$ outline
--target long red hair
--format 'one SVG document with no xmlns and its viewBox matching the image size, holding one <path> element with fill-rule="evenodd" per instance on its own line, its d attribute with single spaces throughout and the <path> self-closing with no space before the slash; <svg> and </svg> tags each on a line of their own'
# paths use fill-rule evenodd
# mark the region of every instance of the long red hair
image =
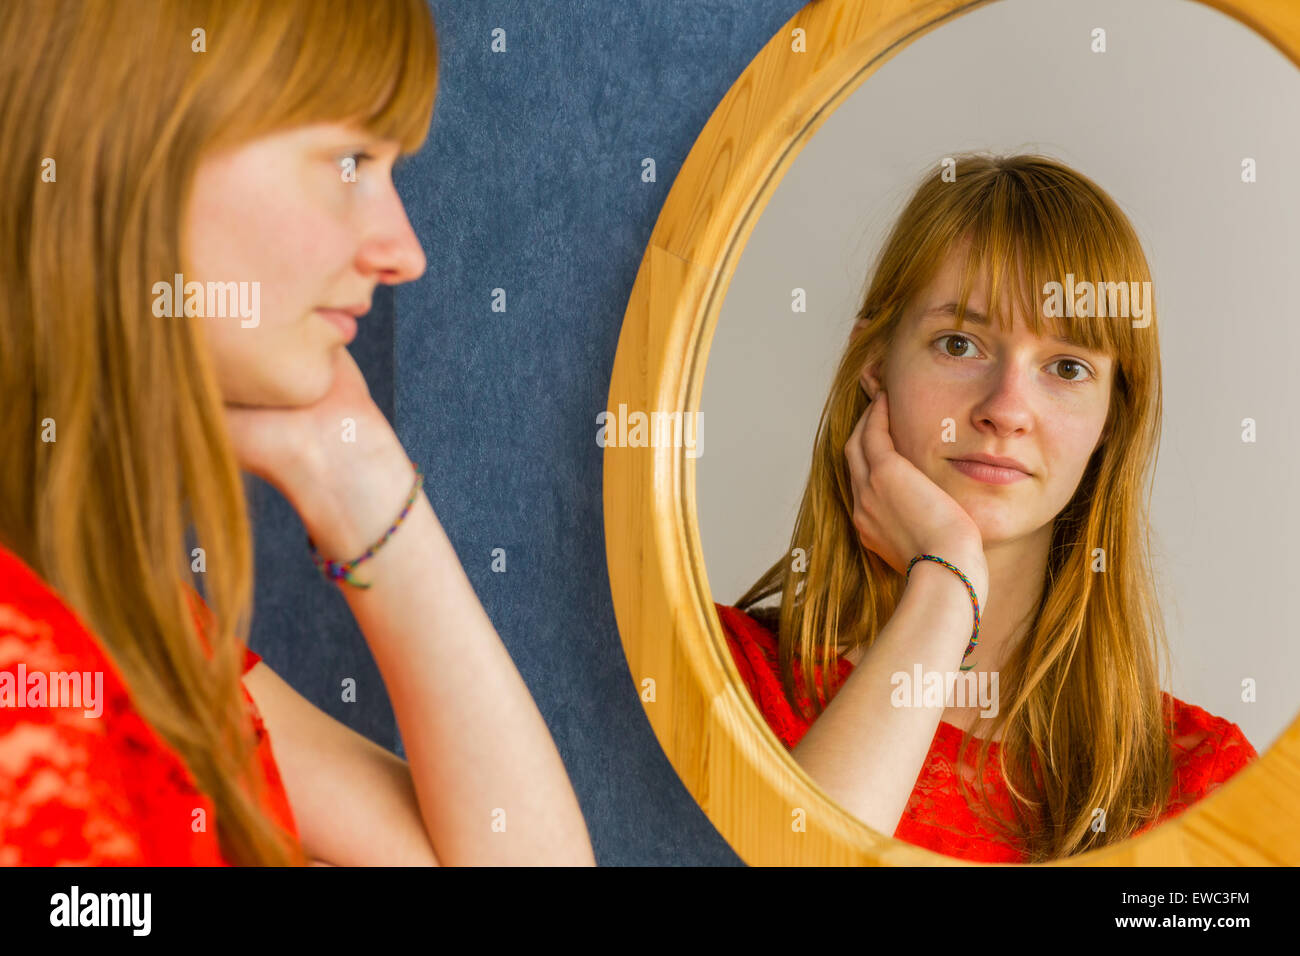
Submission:
<svg viewBox="0 0 1300 956">
<path fill-rule="evenodd" d="M 999 822 L 1032 862 L 1057 858 L 1125 840 L 1162 813 L 1172 788 L 1173 760 L 1159 678 L 1159 660 L 1169 650 L 1149 564 L 1148 509 L 1162 413 L 1158 329 L 1153 306 L 1148 327 L 1133 328 L 1129 319 L 1061 318 L 1063 336 L 1114 357 L 1116 371 L 1105 435 L 1068 506 L 1056 517 L 1042 597 L 1027 635 L 998 674 L 1003 705 L 990 733 L 1001 735 L 1002 775 L 1013 798 L 1016 820 Z M 870 644 L 898 606 L 905 580 L 876 555 L 862 547 L 852 523 L 853 498 L 844 447 L 867 404 L 859 372 L 885 357 L 905 311 L 951 251 L 970 241 L 959 302 L 963 312 L 978 269 L 989 275 L 989 302 L 1001 302 L 1000 285 L 1018 276 L 1011 294 L 1036 335 L 1042 332 L 1037 291 L 1068 274 L 1150 282 L 1150 270 L 1136 233 L 1118 205 L 1094 182 L 1053 159 L 1030 155 L 995 157 L 971 154 L 957 157 L 955 182 L 927 175 L 903 211 L 882 249 L 857 316 L 866 326 L 849 338 L 818 425 L 811 471 L 787 552 L 736 602 L 778 631 L 783 682 L 791 705 L 799 710 L 792 665 L 798 659 L 802 674 L 837 673 L 831 659 L 843 650 Z M 981 792 L 990 738 L 984 739 L 976 765 Z M 818 714 L 827 700 L 820 687 L 806 689 Z M 788 556 L 799 548 L 807 557 L 807 570 L 797 570 Z M 781 600 L 777 608 L 755 607 L 773 595 Z M 1105 811 L 1105 829 L 1094 829 L 1098 808 Z M 1104 555 L 1106 574 L 1094 570 L 1098 555 Z M 999 315 L 1001 327 L 1010 328 L 1011 316 Z"/>
<path fill-rule="evenodd" d="M 301 0 L 251 5 L 233 0 L 159 0 L 143 5 L 102 0 L 16 0 L 0 4 L 0 138 L 13 174 L 0 181 L 0 328 L 0 538 L 52 586 L 102 640 L 144 718 L 182 758 L 215 807 L 222 853 L 239 864 L 301 863 L 301 848 L 261 812 L 239 681 L 252 597 L 252 552 L 243 483 L 223 421 L 222 398 L 198 330 L 192 323 L 156 320 L 150 309 L 152 284 L 184 270 L 180 226 L 196 168 L 206 151 L 309 122 L 350 121 L 417 150 L 429 127 L 437 79 L 436 37 L 425 0 L 325 3 Z M 189 613 L 198 581 L 189 561 L 196 544 L 207 552 L 202 588 L 213 613 L 208 659 Z M 52 424 L 58 440 L 42 441 Z"/>
</svg>

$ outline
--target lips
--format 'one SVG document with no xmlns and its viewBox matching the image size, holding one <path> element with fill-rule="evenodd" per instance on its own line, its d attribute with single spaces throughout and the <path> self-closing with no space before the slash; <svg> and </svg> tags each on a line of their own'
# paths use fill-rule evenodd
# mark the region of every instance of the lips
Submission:
<svg viewBox="0 0 1300 956">
<path fill-rule="evenodd" d="M 980 463 L 1001 468 L 1009 468 L 1022 472 L 1027 475 L 1031 474 L 1030 470 L 1021 462 L 1016 459 L 982 454 L 973 454 L 952 459 L 956 461 L 966 461 Z"/>
<path fill-rule="evenodd" d="M 341 332 L 346 345 L 355 339 L 358 327 L 356 317 L 346 310 L 319 309 L 315 312 Z"/>
<path fill-rule="evenodd" d="M 332 307 L 322 307 L 321 311 L 330 312 L 338 312 L 348 314 L 355 318 L 359 318 L 369 313 L 371 307 L 368 302 L 354 305 Z"/>
<path fill-rule="evenodd" d="M 1029 473 L 1023 470 L 1018 463 L 1010 466 L 992 463 L 985 460 L 990 457 L 981 455 L 962 459 L 948 459 L 954 468 L 970 479 L 989 485 L 1008 485 L 1025 480 L 1030 477 Z M 996 462 L 1016 461 L 1013 459 L 995 458 Z"/>
</svg>

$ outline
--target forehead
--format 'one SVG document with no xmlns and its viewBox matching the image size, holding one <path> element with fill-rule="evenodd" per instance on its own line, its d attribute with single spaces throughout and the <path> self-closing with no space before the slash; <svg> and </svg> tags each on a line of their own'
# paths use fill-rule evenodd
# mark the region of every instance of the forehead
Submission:
<svg viewBox="0 0 1300 956">
<path fill-rule="evenodd" d="M 1023 312 L 1024 302 L 1035 304 L 1042 300 L 1030 290 L 1015 288 L 1016 277 L 1004 276 L 999 281 L 1000 305 L 992 317 L 988 301 L 990 278 L 987 264 L 981 264 L 973 273 L 964 312 L 963 324 L 968 323 L 981 327 L 991 334 L 995 332 L 1016 337 L 1033 335 L 1032 327 Z M 970 249 L 968 240 L 950 250 L 926 286 L 919 294 L 912 310 L 913 328 L 922 329 L 954 321 L 957 315 L 962 279 Z M 1051 318 L 1038 315 L 1037 324 L 1045 340 L 1085 350 L 1098 357 L 1106 354 L 1089 348 L 1076 337 L 1071 337 L 1067 325 Z"/>
<path fill-rule="evenodd" d="M 946 299 L 944 295 L 924 299 L 913 321 L 918 328 L 947 323 L 957 318 L 959 304 L 956 298 Z M 993 319 L 986 313 L 983 300 L 972 293 L 967 302 L 963 315 L 964 322 L 980 326 L 992 331 L 995 324 Z M 1043 331 L 1043 337 L 1058 343 L 1084 347 L 1082 343 L 1065 335 L 1055 322 L 1042 318 L 1040 327 Z M 1015 313 L 1012 321 L 1011 334 L 1032 335 L 1032 330 L 1022 317 Z"/>
</svg>

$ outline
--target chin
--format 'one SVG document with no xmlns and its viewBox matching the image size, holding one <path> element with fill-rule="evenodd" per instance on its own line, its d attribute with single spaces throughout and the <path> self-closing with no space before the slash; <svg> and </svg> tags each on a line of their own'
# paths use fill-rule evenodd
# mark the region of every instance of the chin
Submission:
<svg viewBox="0 0 1300 956">
<path fill-rule="evenodd" d="M 985 507 L 971 510 L 970 513 L 980 531 L 985 547 L 1003 541 L 1011 540 L 1023 536 L 1025 530 L 1020 516 L 1008 513 L 1007 509 Z"/>
<path fill-rule="evenodd" d="M 326 395 L 333 385 L 333 362 L 327 354 L 309 367 L 284 365 L 277 369 L 274 377 L 268 376 L 258 390 L 259 396 L 258 404 L 277 407 L 305 407 L 314 404 Z"/>
<path fill-rule="evenodd" d="M 315 385 L 310 387 L 303 384 L 299 384 L 293 388 L 289 394 L 289 400 L 285 403 L 298 407 L 310 406 L 321 400 L 331 389 L 333 382 L 332 371 L 327 370 L 323 377 Z"/>
</svg>

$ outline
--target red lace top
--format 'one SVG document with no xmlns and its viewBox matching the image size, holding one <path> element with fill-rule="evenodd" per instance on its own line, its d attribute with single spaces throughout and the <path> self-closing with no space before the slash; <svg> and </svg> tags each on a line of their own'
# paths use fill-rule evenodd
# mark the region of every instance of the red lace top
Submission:
<svg viewBox="0 0 1300 956">
<path fill-rule="evenodd" d="M 969 806 L 958 785 L 957 774 L 961 728 L 940 721 L 933 743 L 893 837 L 953 857 L 977 862 L 1020 863 L 1028 858 L 1020 849 L 1005 842 L 998 831 L 985 824 L 974 774 L 978 740 L 967 751 L 961 769 L 977 806 Z M 1238 726 L 1165 693 L 1165 703 L 1174 713 L 1175 783 L 1168 808 L 1158 822 L 1172 818 L 1215 789 L 1258 755 Z M 787 748 L 794 748 L 810 725 L 789 703 L 781 686 L 777 639 L 769 630 L 738 608 L 716 605 L 736 665 L 751 695 L 773 732 Z M 997 742 L 993 742 L 985 770 L 985 790 L 1001 818 L 1009 823 L 1013 817 L 1012 801 L 1000 774 Z M 837 661 L 837 683 L 840 687 L 854 666 L 842 658 Z M 821 682 L 820 668 L 815 669 L 814 680 Z"/>
<path fill-rule="evenodd" d="M 226 865 L 219 848 L 213 803 L 199 791 L 184 762 L 141 717 L 106 652 L 59 597 L 16 555 L 0 545 L 0 865 Z M 261 768 L 267 780 L 265 811 L 296 838 L 296 827 L 260 714 L 244 689 Z M 95 693 L 93 676 L 83 682 L 52 678 L 54 671 L 65 675 L 102 673 L 102 692 Z M 201 628 L 207 608 L 195 593 L 196 616 Z M 245 675 L 261 658 L 245 648 Z"/>
</svg>

